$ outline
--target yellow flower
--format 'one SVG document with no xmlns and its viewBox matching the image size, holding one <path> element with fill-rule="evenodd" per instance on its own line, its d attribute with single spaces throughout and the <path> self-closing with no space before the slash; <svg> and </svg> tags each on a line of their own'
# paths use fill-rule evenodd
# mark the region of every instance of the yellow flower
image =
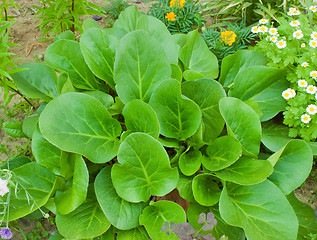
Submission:
<svg viewBox="0 0 317 240">
<path fill-rule="evenodd" d="M 224 42 L 229 44 L 230 47 L 233 43 L 234 41 L 235 43 L 235 39 L 237 35 L 232 31 L 224 31 L 226 32 L 221 32 L 221 37 L 223 42 L 224 40 Z"/>
<path fill-rule="evenodd" d="M 170 12 L 166 14 L 165 19 L 166 17 L 168 21 L 175 21 L 176 19 L 175 20 L 176 14 L 174 12 Z"/>
<path fill-rule="evenodd" d="M 182 8 L 183 7 L 185 2 L 187 1 L 185 0 L 171 0 L 170 3 L 170 7 L 178 7 Z"/>
</svg>

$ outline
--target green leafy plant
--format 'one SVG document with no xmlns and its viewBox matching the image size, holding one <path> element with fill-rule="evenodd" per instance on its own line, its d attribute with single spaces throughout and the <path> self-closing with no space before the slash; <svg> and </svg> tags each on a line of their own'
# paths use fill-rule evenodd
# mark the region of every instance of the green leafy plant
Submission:
<svg viewBox="0 0 317 240">
<path fill-rule="evenodd" d="M 87 28 L 78 42 L 60 37 L 47 49 L 45 63 L 29 63 L 19 66 L 30 70 L 12 74 L 13 78 L 18 87 L 29 97 L 45 100 L 38 111 L 24 121 L 22 126 L 24 133 L 32 139 L 32 149 L 36 163 L 15 158 L 10 160 L 10 172 L 19 184 L 17 195 L 11 194 L 9 213 L 4 216 L 9 221 L 22 217 L 43 206 L 56 214 L 56 223 L 60 236 L 71 239 L 114 239 L 115 233 L 117 239 L 154 240 L 179 239 L 173 231 L 168 235 L 160 230 L 165 222 L 179 224 L 187 221 L 196 231 L 201 228 L 200 214 L 212 212 L 217 223 L 210 232 L 217 240 L 224 235 L 231 239 L 302 239 L 308 232 L 315 233 L 317 229 L 313 210 L 300 204 L 292 192 L 305 181 L 312 167 L 313 155 L 310 146 L 303 140 L 291 140 L 271 155 L 261 153 L 262 121 L 268 121 L 285 108 L 286 104 L 279 91 L 287 83 L 282 70 L 266 66 L 267 60 L 262 54 L 253 51 L 241 50 L 222 61 L 219 82 L 215 80 L 219 75 L 217 58 L 210 51 L 197 30 L 184 35 L 172 35 L 161 21 L 153 17 L 140 14 L 135 6 L 125 9 L 112 28 L 103 30 L 96 27 Z M 154 201 L 176 189 L 182 198 L 190 202 L 187 212 L 177 203 L 169 200 Z M 23 188 L 27 191 L 37 205 L 28 204 Z"/>
<path fill-rule="evenodd" d="M 87 15 L 104 15 L 104 10 L 100 7 L 95 4 L 91 3 L 86 0 L 81 1 L 69 0 L 40 0 L 42 3 L 42 7 L 37 6 L 33 6 L 37 11 L 37 18 L 43 19 L 39 26 L 44 36 L 48 35 L 51 39 L 55 35 L 67 30 L 76 31 L 82 32 L 82 22 L 80 22 L 80 17 Z"/>
<path fill-rule="evenodd" d="M 110 0 L 110 4 L 108 4 L 103 8 L 107 14 L 109 14 L 113 19 L 117 19 L 122 11 L 123 11 L 130 5 L 124 0 Z"/>
<path fill-rule="evenodd" d="M 163 22 L 167 27 L 169 31 L 173 34 L 180 33 L 187 33 L 195 29 L 202 27 L 202 23 L 205 22 L 201 12 L 203 11 L 204 7 L 200 4 L 196 2 L 183 0 L 160 0 L 157 2 L 153 3 L 148 13 L 149 14 L 157 18 Z"/>
</svg>

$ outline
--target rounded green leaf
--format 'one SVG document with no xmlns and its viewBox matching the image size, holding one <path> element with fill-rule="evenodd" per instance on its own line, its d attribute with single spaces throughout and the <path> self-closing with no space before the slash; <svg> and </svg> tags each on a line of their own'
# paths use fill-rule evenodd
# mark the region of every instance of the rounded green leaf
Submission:
<svg viewBox="0 0 317 240">
<path fill-rule="evenodd" d="M 155 138 L 159 137 L 160 128 L 157 116 L 155 112 L 151 107 L 151 106 L 140 100 L 136 99 L 131 101 L 123 108 L 122 114 L 124 117 L 127 130 L 131 131 L 132 132 L 143 132 L 148 134 Z"/>
<path fill-rule="evenodd" d="M 87 195 L 89 180 L 89 173 L 86 165 L 84 160 L 81 156 L 76 154 L 72 160 L 76 163 L 74 165 L 73 178 L 69 181 L 72 183 L 67 184 L 67 190 L 63 192 L 61 191 L 56 192 L 55 200 L 56 208 L 59 213 L 64 215 L 69 213 L 73 211 L 82 204 L 85 200 Z"/>
<path fill-rule="evenodd" d="M 298 221 L 293 209 L 281 191 L 273 183 L 268 180 L 255 185 L 248 186 L 244 186 L 228 183 L 223 189 L 221 194 L 219 208 L 221 216 L 228 224 L 235 226 L 242 227 L 246 234 L 247 239 L 252 240 L 279 240 L 284 239 L 293 240 L 297 240 Z"/>
<path fill-rule="evenodd" d="M 122 38 L 117 49 L 114 68 L 114 78 L 116 85 L 116 89 L 119 96 L 123 103 L 125 104 L 134 99 L 140 99 L 143 101 L 148 102 L 151 95 L 158 82 L 170 78 L 171 74 L 171 68 L 163 49 L 157 40 L 144 30 L 138 30 L 127 34 L 127 35 Z"/>
<path fill-rule="evenodd" d="M 185 152 L 180 156 L 179 161 L 179 167 L 183 174 L 187 176 L 191 176 L 192 175 L 199 170 L 200 166 L 201 166 L 202 156 L 201 152 L 197 150 L 198 151 L 194 150 L 193 151 Z"/>
<path fill-rule="evenodd" d="M 94 185 L 97 199 L 101 207 L 101 208 L 112 225 L 119 229 L 124 230 L 131 229 L 139 226 L 139 217 L 142 211 L 148 204 L 147 202 L 143 203 L 134 203 L 128 202 L 119 197 L 114 188 L 112 183 L 111 176 L 111 166 L 107 166 L 102 169 L 96 177 Z"/>
<path fill-rule="evenodd" d="M 56 74 L 54 70 L 48 66 L 42 63 L 26 63 L 19 66 L 19 68 L 26 68 L 27 70 L 22 71 L 11 74 L 12 78 L 13 78 L 14 82 L 22 94 L 30 98 L 38 99 L 40 98 L 47 102 L 48 102 L 58 95 L 57 86 L 56 87 L 57 78 Z"/>
<path fill-rule="evenodd" d="M 177 168 L 171 168 L 168 155 L 159 141 L 144 133 L 131 133 L 120 146 L 118 153 L 118 162 L 121 164 L 117 164 L 112 167 L 111 176 L 113 184 L 119 196 L 127 201 L 134 202 L 147 201 L 151 195 L 159 196 L 163 196 L 172 191 L 176 187 L 179 177 Z"/>
<path fill-rule="evenodd" d="M 177 185 L 177 189 L 181 197 L 189 202 L 194 202 L 195 200 L 193 195 L 192 186 L 192 177 L 187 177 L 180 173 L 179 178 L 178 184 Z"/>
<path fill-rule="evenodd" d="M 267 177 L 271 175 L 273 171 L 273 168 L 270 162 L 266 160 L 259 160 L 246 157 L 242 157 L 232 165 L 222 170 L 215 172 L 214 174 L 221 179 L 227 181 L 233 182 L 242 185 L 251 185 L 262 182 L 267 179 Z"/>
<path fill-rule="evenodd" d="M 95 198 L 88 197 L 85 202 L 72 212 L 66 215 L 62 215 L 57 212 L 56 217 L 56 223 L 58 230 L 65 238 L 72 239 L 84 239 L 97 237 L 107 231 L 107 230 L 111 225 L 110 223 L 100 208 L 98 203 Z"/>
<path fill-rule="evenodd" d="M 277 160 L 276 165 L 274 161 L 272 163 L 274 167 L 274 172 L 269 178 L 274 184 L 278 186 L 285 195 L 287 195 L 293 191 L 303 183 L 309 175 L 311 171 L 313 162 L 313 157 L 311 149 L 305 141 L 296 139 L 297 140 L 292 140 L 280 151 L 275 154 L 281 154 Z"/>
<path fill-rule="evenodd" d="M 196 176 L 193 180 L 192 184 L 193 194 L 196 201 L 200 204 L 204 206 L 210 206 L 214 205 L 219 201 L 220 195 L 221 190 L 219 188 L 216 182 L 214 182 L 214 178 L 212 175 L 208 174 L 201 174 Z"/>
<path fill-rule="evenodd" d="M 98 89 L 98 83 L 94 75 L 89 68 L 85 62 L 84 58 L 81 52 L 80 47 L 78 42 L 70 40 L 60 40 L 50 45 L 47 49 L 45 59 L 46 63 L 56 69 L 67 72 L 72 83 L 76 88 L 90 90 L 94 90 Z"/>
<path fill-rule="evenodd" d="M 103 29 L 97 28 L 90 28 L 83 33 L 80 39 L 80 48 L 84 57 L 85 61 L 93 73 L 99 78 L 103 80 L 108 83 L 110 87 L 114 89 L 115 85 L 113 78 L 113 72 L 115 57 L 115 53 L 110 47 L 112 41 L 119 41 L 112 36 L 106 33 Z"/>
<path fill-rule="evenodd" d="M 165 221 L 170 223 L 174 222 L 175 224 L 180 223 L 186 222 L 186 215 L 182 207 L 175 203 L 170 201 L 158 201 L 147 207 L 143 211 L 140 217 L 140 224 L 144 226 L 147 231 L 152 239 L 159 240 L 166 240 L 167 236 L 166 233 L 161 231 L 161 229 Z M 173 233 L 167 238 L 172 240 L 178 240 L 178 237 Z"/>
<path fill-rule="evenodd" d="M 220 134 L 223 129 L 225 123 L 219 111 L 219 100 L 227 95 L 221 85 L 217 81 L 210 79 L 201 79 L 193 81 L 187 81 L 182 84 L 182 93 L 189 98 L 195 102 L 200 108 L 202 112 L 203 134 L 203 140 L 208 143 L 215 139 Z"/>
<path fill-rule="evenodd" d="M 211 171 L 217 171 L 227 167 L 231 165 L 235 162 L 241 157 L 242 153 L 242 149 L 240 144 L 238 140 L 228 135 L 227 136 L 223 136 L 218 138 L 207 147 L 206 152 L 208 156 L 208 157 L 203 158 L 203 159 L 202 163 L 205 168 Z"/>
<path fill-rule="evenodd" d="M 149 236 L 147 232 L 143 226 L 138 226 L 140 227 L 135 228 L 125 231 L 117 231 L 117 240 L 149 240 Z"/>
<path fill-rule="evenodd" d="M 96 98 L 80 93 L 66 93 L 56 98 L 47 105 L 40 116 L 39 125 L 43 136 L 50 142 L 64 151 L 72 152 L 84 155 L 86 157 L 93 162 L 98 163 L 104 163 L 116 156 L 120 144 L 117 137 L 121 134 L 121 127 L 119 122 L 111 117 L 106 108 Z"/>
<path fill-rule="evenodd" d="M 113 28 L 116 29 L 121 29 L 125 31 L 123 32 L 131 32 L 135 30 L 136 30 L 137 22 L 140 16 L 137 6 L 134 5 L 130 6 L 120 13 L 119 17 L 115 22 Z"/>
<path fill-rule="evenodd" d="M 201 120 L 201 113 L 200 109 L 195 102 L 189 99 L 184 99 L 181 95 L 180 83 L 176 80 L 171 79 L 163 82 L 156 88 L 150 100 L 150 104 L 155 111 L 158 117 L 161 129 L 161 134 L 167 137 L 171 138 L 175 138 L 179 140 L 184 140 L 188 138 L 194 134 L 197 130 L 200 124 Z"/>
<path fill-rule="evenodd" d="M 230 97 L 220 99 L 219 106 L 220 112 L 224 119 L 226 123 L 229 134 L 235 137 L 241 144 L 243 148 L 245 154 L 249 155 L 254 156 L 258 155 L 260 149 L 261 133 L 261 124 L 258 116 L 252 108 L 243 102 L 239 99 L 234 98 Z"/>
</svg>

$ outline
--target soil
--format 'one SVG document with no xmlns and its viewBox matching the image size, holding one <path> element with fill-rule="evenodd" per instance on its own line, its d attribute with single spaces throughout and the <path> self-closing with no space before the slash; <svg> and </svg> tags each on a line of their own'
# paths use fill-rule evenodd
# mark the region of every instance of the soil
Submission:
<svg viewBox="0 0 317 240">
<path fill-rule="evenodd" d="M 22 7 L 18 9 L 9 9 L 9 15 L 13 16 L 16 21 L 9 32 L 13 42 L 18 43 L 19 45 L 11 48 L 11 51 L 16 54 L 15 57 L 20 58 L 18 64 L 29 62 L 34 62 L 44 56 L 46 49 L 52 42 L 52 41 L 44 39 L 37 25 L 40 23 L 41 19 L 36 19 L 34 14 L 36 9 L 31 6 L 40 4 L 38 0 L 15 0 L 15 3 Z M 313 207 L 315 209 L 317 209 L 316 193 L 317 191 L 317 177 L 310 177 L 303 186 L 296 190 L 295 193 L 298 199 Z M 0 127 L 0 144 L 3 144 L 10 153 L 16 152 L 16 148 L 25 144 L 28 140 L 25 138 L 14 139 L 8 136 Z M 0 125 L 1 127 L 1 121 L 11 120 L 7 118 L 8 112 L 13 110 L 15 105 L 23 100 L 21 97 L 17 96 L 14 97 L 8 106 L 4 107 L 3 97 L 3 93 L 0 93 Z M 36 229 L 37 221 L 25 219 L 20 219 L 18 222 L 21 228 L 26 235 Z M 54 225 L 50 225 L 47 220 L 42 220 L 42 226 L 41 231 L 47 230 L 50 236 L 56 232 L 56 228 Z M 151 3 L 136 2 L 130 2 L 130 4 L 135 4 L 141 12 L 147 12 L 151 5 Z M 27 239 L 19 232 L 15 231 L 13 239 L 18 240 Z M 103 0 L 87 0 L 102 7 L 107 3 Z M 14 118 L 18 120 L 23 121 L 25 114 L 21 113 L 15 113 Z M 97 22 L 102 27 L 106 26 L 108 22 L 104 17 L 103 19 Z M 8 156 L 0 151 L 0 161 L 7 161 Z M 207 16 L 207 24 L 212 22 L 211 18 Z M 186 202 L 182 206 L 186 208 Z M 87 18 L 93 16 L 85 16 Z M 40 239 L 48 239 L 43 237 Z"/>
</svg>

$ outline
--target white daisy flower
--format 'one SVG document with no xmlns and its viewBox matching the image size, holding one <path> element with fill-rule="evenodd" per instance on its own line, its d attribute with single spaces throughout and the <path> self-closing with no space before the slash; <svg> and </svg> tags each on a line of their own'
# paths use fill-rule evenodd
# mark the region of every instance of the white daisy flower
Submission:
<svg viewBox="0 0 317 240">
<path fill-rule="evenodd" d="M 276 42 L 276 46 L 280 49 L 285 48 L 287 45 L 285 40 L 279 40 L 281 41 Z"/>
<path fill-rule="evenodd" d="M 317 39 L 317 32 L 313 31 L 310 36 L 311 36 L 312 39 L 315 40 Z"/>
<path fill-rule="evenodd" d="M 304 62 L 300 65 L 303 67 L 306 67 L 310 65 L 306 62 Z"/>
<path fill-rule="evenodd" d="M 308 85 L 306 89 L 306 92 L 310 94 L 315 94 L 317 90 L 317 87 L 312 85 Z"/>
<path fill-rule="evenodd" d="M 274 36 L 277 35 L 278 31 L 277 28 L 270 28 L 268 32 L 269 32 L 269 34 Z"/>
<path fill-rule="evenodd" d="M 311 115 L 313 115 L 317 113 L 317 106 L 313 104 L 310 104 L 306 109 L 307 112 Z"/>
<path fill-rule="evenodd" d="M 291 21 L 290 24 L 289 22 L 290 26 L 295 27 L 300 25 L 300 22 L 297 20 L 293 20 L 295 21 Z"/>
<path fill-rule="evenodd" d="M 310 40 L 309 45 L 314 48 L 316 48 L 317 46 L 317 40 Z"/>
<path fill-rule="evenodd" d="M 298 86 L 301 87 L 307 87 L 308 85 L 307 81 L 303 79 L 302 79 L 298 81 Z"/>
<path fill-rule="evenodd" d="M 276 36 L 272 36 L 270 39 L 271 42 L 276 43 L 277 41 L 277 37 Z"/>
<path fill-rule="evenodd" d="M 316 79 L 317 77 L 317 71 L 312 71 L 311 70 L 310 75 L 313 79 Z"/>
<path fill-rule="evenodd" d="M 303 38 L 303 34 L 301 30 L 298 30 L 294 32 L 293 35 L 294 38 L 299 39 Z"/>
<path fill-rule="evenodd" d="M 295 15 L 299 15 L 300 13 L 300 11 L 296 9 L 293 11 L 292 10 L 292 14 Z"/>
<path fill-rule="evenodd" d="M 258 33 L 259 31 L 259 27 L 258 26 L 254 26 L 251 28 L 251 32 L 254 33 Z"/>
<path fill-rule="evenodd" d="M 268 20 L 266 19 L 260 19 L 259 22 L 259 24 L 267 24 L 268 22 Z"/>
<path fill-rule="evenodd" d="M 259 28 L 259 32 L 264 32 L 262 33 L 267 32 L 268 32 L 268 27 L 264 26 L 260 26 Z"/>
<path fill-rule="evenodd" d="M 302 48 L 306 47 L 306 45 L 307 44 L 303 43 L 301 45 Z"/>
<path fill-rule="evenodd" d="M 310 6 L 310 8 L 309 8 L 312 12 L 316 12 L 317 11 L 317 7 L 315 6 Z"/>
<path fill-rule="evenodd" d="M 301 117 L 301 121 L 304 123 L 309 123 L 311 119 L 311 117 L 307 114 L 303 114 Z"/>
<path fill-rule="evenodd" d="M 289 88 L 289 91 L 291 95 L 291 99 L 292 98 L 296 96 L 296 94 L 295 90 Z"/>
<path fill-rule="evenodd" d="M 296 96 L 296 93 L 293 89 L 289 88 L 285 90 L 282 92 L 282 97 L 287 100 L 288 99 L 292 98 Z"/>
</svg>

